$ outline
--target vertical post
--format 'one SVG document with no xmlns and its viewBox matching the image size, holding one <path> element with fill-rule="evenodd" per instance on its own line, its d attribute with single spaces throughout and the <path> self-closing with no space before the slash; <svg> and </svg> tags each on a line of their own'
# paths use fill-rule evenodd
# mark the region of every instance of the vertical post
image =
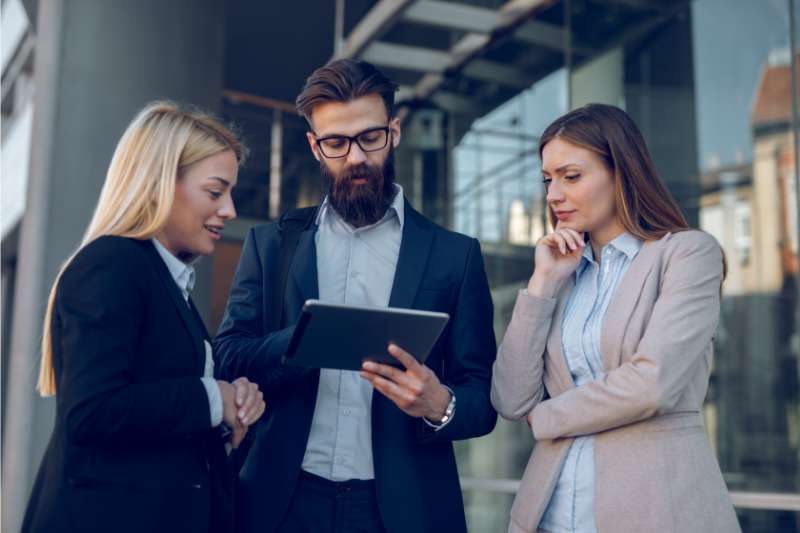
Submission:
<svg viewBox="0 0 800 533">
<path fill-rule="evenodd" d="M 271 219 L 277 219 L 280 215 L 281 206 L 282 158 L 282 111 L 274 108 L 271 135 L 270 181 L 269 194 L 269 215 Z"/>
<path fill-rule="evenodd" d="M 483 178 L 483 138 L 481 132 L 474 132 L 476 139 L 477 178 L 475 188 L 479 190 L 481 189 Z M 474 220 L 475 218 L 476 232 L 475 237 L 480 240 L 483 234 L 483 225 L 482 216 L 483 212 L 482 207 L 483 199 L 482 194 L 473 194 L 475 205 Z"/>
<path fill-rule="evenodd" d="M 334 53 L 336 57 L 340 57 L 344 43 L 344 28 L 345 0 L 336 0 L 335 8 L 334 45 Z"/>
<path fill-rule="evenodd" d="M 571 111 L 573 99 L 572 90 L 572 29 L 572 4 L 571 0 L 564 0 L 564 64 L 566 71 L 566 75 L 567 85 L 566 89 L 567 95 L 567 111 Z"/>
<path fill-rule="evenodd" d="M 789 11 L 790 56 L 791 82 L 792 128 L 792 134 L 794 145 L 794 181 L 796 209 L 800 211 L 800 124 L 797 95 L 798 91 L 796 48 L 795 36 L 796 28 L 794 0 L 787 0 Z M 798 229 L 798 239 L 800 239 L 800 214 L 797 218 Z M 798 243 L 798 255 L 800 258 L 800 243 Z"/>
</svg>

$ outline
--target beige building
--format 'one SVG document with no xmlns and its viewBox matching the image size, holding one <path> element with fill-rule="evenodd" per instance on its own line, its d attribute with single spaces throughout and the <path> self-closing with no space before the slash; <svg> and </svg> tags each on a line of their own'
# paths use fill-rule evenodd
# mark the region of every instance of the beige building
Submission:
<svg viewBox="0 0 800 533">
<path fill-rule="evenodd" d="M 728 276 L 725 287 L 726 295 L 762 294 L 779 293 L 784 289 L 787 276 L 796 276 L 798 272 L 797 250 L 798 242 L 797 195 L 794 176 L 794 152 L 791 128 L 791 75 L 789 65 L 771 62 L 763 70 L 754 98 L 751 116 L 753 139 L 753 162 L 719 169 L 703 175 L 701 181 L 703 192 L 700 201 L 700 226 L 718 239 L 725 249 L 728 262 Z"/>
</svg>

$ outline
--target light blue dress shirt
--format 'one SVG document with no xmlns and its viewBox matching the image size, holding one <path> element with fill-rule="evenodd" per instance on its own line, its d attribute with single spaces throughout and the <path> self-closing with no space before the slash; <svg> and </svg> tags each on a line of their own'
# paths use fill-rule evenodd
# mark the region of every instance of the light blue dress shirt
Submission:
<svg viewBox="0 0 800 533">
<path fill-rule="evenodd" d="M 214 377 L 214 365 L 212 347 L 208 341 L 204 339 L 205 351 L 205 358 L 204 373 L 201 379 L 208 396 L 211 422 L 212 426 L 217 426 L 222 423 L 223 415 L 223 404 L 219 387 Z M 159 254 L 165 263 L 188 305 L 189 292 L 193 289 L 195 282 L 195 272 L 193 266 L 182 262 L 164 247 L 156 238 L 151 239 Z"/>
<path fill-rule="evenodd" d="M 594 260 L 591 246 L 587 242 L 582 259 L 575 273 L 576 284 L 565 307 L 562 323 L 562 346 L 574 383 L 578 386 L 597 379 L 603 375 L 603 359 L 600 346 L 603 318 L 620 281 L 641 248 L 643 243 L 624 231 L 603 248 L 600 263 Z M 594 514 L 594 437 L 589 435 L 575 438 L 572 443 L 552 496 L 538 528 L 557 533 L 596 533 Z"/>
<path fill-rule="evenodd" d="M 391 205 L 382 219 L 374 224 L 359 228 L 352 227 L 331 207 L 326 198 L 321 207 L 317 219 L 318 228 L 315 237 L 317 260 L 319 299 L 324 302 L 380 307 L 388 306 L 400 249 L 404 219 L 404 200 L 402 187 L 396 185 L 397 192 Z M 321 369 L 316 403 L 302 469 L 306 471 L 333 481 L 356 479 L 374 479 L 371 426 L 372 385 L 355 371 Z"/>
</svg>

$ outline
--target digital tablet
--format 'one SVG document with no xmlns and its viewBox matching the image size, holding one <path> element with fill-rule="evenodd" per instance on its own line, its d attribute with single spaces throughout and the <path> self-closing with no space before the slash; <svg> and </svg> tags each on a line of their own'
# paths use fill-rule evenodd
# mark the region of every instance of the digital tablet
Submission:
<svg viewBox="0 0 800 533">
<path fill-rule="evenodd" d="M 324 303 L 317 300 L 307 300 L 284 358 L 284 363 L 309 367 L 349 370 L 360 370 L 363 362 L 367 360 L 403 367 L 398 360 L 388 353 L 387 348 L 390 343 L 398 345 L 422 363 L 426 359 L 449 319 L 449 315 L 444 313 L 394 308 L 378 308 Z"/>
</svg>

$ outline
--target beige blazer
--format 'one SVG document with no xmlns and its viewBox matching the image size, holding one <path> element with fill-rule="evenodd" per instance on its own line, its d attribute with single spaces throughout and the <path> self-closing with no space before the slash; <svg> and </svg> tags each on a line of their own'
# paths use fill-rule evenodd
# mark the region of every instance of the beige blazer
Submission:
<svg viewBox="0 0 800 533">
<path fill-rule="evenodd" d="M 528 416 L 536 442 L 511 511 L 510 533 L 534 533 L 550 499 L 573 436 L 595 434 L 595 517 L 598 533 L 732 533 L 740 530 L 719 466 L 705 434 L 700 411 L 707 389 L 712 357 L 712 341 L 719 318 L 722 259 L 720 247 L 712 237 L 700 231 L 684 231 L 645 243 L 622 279 L 605 315 L 601 341 L 604 374 L 598 380 L 575 388 L 562 350 L 561 316 L 575 279 L 561 289 L 557 299 L 537 298 L 521 290 L 495 363 L 490 399 L 501 416 L 514 420 Z"/>
</svg>

